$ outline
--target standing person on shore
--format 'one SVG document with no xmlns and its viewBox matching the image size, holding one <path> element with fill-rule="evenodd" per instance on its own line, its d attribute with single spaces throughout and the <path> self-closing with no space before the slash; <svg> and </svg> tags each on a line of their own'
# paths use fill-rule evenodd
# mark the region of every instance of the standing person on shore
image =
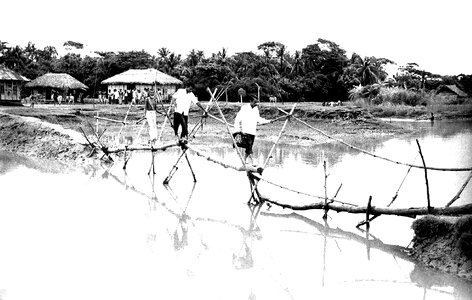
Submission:
<svg viewBox="0 0 472 300">
<path fill-rule="evenodd" d="M 257 124 L 265 124 L 271 121 L 260 117 L 258 106 L 259 104 L 259 99 L 253 96 L 249 96 L 250 103 L 243 105 L 237 115 L 235 119 L 234 125 L 235 129 L 241 133 L 241 139 L 244 141 L 242 146 L 245 150 L 245 162 L 249 156 L 252 162 L 253 145 L 255 140 Z"/>
<path fill-rule="evenodd" d="M 120 95 L 118 91 L 116 90 L 118 89 L 114 89 L 113 96 L 113 103 L 116 104 L 119 102 Z"/>
<path fill-rule="evenodd" d="M 157 102 L 155 98 L 156 97 L 146 97 L 145 102 L 145 116 L 147 120 L 149 127 L 149 131 L 150 141 L 151 145 L 154 145 L 158 138 L 157 117 Z"/>
<path fill-rule="evenodd" d="M 178 138 L 178 130 L 180 126 L 181 128 L 180 140 L 186 142 L 188 138 L 188 116 L 190 107 L 192 103 L 197 106 L 204 110 L 203 106 L 201 104 L 193 93 L 193 86 L 189 86 L 178 90 L 171 96 L 174 100 L 175 105 L 173 117 L 174 121 L 174 133 Z"/>
</svg>

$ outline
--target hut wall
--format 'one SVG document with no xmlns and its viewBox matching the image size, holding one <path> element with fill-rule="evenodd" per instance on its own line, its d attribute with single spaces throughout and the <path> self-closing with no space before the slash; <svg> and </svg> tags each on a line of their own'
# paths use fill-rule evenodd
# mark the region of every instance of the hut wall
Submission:
<svg viewBox="0 0 472 300">
<path fill-rule="evenodd" d="M 13 101 L 19 101 L 21 100 L 20 95 L 20 86 L 19 82 L 10 80 L 6 80 L 4 81 L 0 81 L 0 100 Z"/>
<path fill-rule="evenodd" d="M 108 94 L 113 93 L 114 90 L 120 91 L 121 88 L 124 91 L 129 88 L 133 89 L 134 88 L 141 91 L 141 92 L 147 89 L 148 91 L 152 90 L 155 91 L 159 89 L 163 92 L 164 100 L 169 100 L 172 94 L 177 90 L 177 86 L 175 85 L 158 85 L 146 84 L 142 84 L 136 83 L 138 84 L 109 84 L 107 90 Z"/>
</svg>

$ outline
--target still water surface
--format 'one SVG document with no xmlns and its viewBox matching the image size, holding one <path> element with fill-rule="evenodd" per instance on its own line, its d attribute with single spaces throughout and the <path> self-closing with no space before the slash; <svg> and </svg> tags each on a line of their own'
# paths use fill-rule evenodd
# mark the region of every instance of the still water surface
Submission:
<svg viewBox="0 0 472 300">
<path fill-rule="evenodd" d="M 247 204 L 250 188 L 245 174 L 210 163 L 200 157 L 188 155 L 197 179 L 196 185 L 185 159 L 167 186 L 161 185 L 177 159 L 178 151 L 169 150 L 156 156 L 156 176 L 149 177 L 150 154 L 133 154 L 125 173 L 119 161 L 109 169 L 105 166 L 84 172 L 62 173 L 53 165 L 40 164 L 0 151 L 0 300 L 46 299 L 366 299 L 472 299 L 472 284 L 417 267 L 406 255 L 389 250 L 384 244 L 407 246 L 412 238 L 411 219 L 383 216 L 372 222 L 370 236 L 354 227 L 364 216 L 330 212 L 327 224 L 323 223 L 321 211 L 296 213 L 274 207 L 263 207 L 255 219 Z M 336 199 L 354 204 L 365 205 L 369 196 L 373 196 L 373 205 L 386 206 L 395 195 L 409 168 L 373 158 L 340 145 L 326 145 L 311 147 L 297 147 L 284 145 L 276 149 L 264 174 L 269 179 L 292 189 L 324 196 L 324 161 L 329 175 L 327 183 L 328 196 L 333 197 L 342 183 Z M 421 164 L 415 139 L 419 140 L 427 165 L 438 167 L 471 167 L 472 123 L 449 123 L 437 122 L 432 126 L 428 123 L 410 123 L 423 129 L 420 135 L 399 139 L 390 139 L 378 144 L 364 144 L 362 148 L 396 160 Z M 469 173 L 432 171 L 428 173 L 432 206 L 442 206 L 454 196 L 465 181 Z M 426 206 L 426 190 L 423 170 L 413 168 L 404 180 L 393 207 Z M 260 188 L 264 195 L 281 202 L 304 204 L 319 201 L 261 182 Z M 214 157 L 237 164 L 239 159 L 224 140 L 215 140 L 208 149 Z M 256 141 L 256 160 L 261 163 L 265 160 L 271 145 Z M 469 184 L 456 204 L 463 204 L 472 202 L 472 188 Z"/>
</svg>

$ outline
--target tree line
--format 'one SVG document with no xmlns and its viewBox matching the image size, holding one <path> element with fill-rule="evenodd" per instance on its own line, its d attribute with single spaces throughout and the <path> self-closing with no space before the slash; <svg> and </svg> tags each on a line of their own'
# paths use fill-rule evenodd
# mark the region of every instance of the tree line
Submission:
<svg viewBox="0 0 472 300">
<path fill-rule="evenodd" d="M 279 42 L 266 42 L 257 46 L 257 51 L 241 52 L 229 56 L 225 48 L 206 57 L 203 51 L 191 50 L 185 58 L 164 47 L 159 49 L 157 53 L 153 55 L 145 51 L 109 52 L 96 52 L 92 55 L 81 56 L 73 50 L 83 48 L 83 44 L 72 41 L 65 42 L 64 47 L 68 52 L 60 57 L 55 47 L 47 46 L 42 49 L 37 48 L 31 41 L 25 47 L 17 46 L 9 46 L 7 42 L 0 41 L 0 63 L 26 77 L 32 79 L 49 72 L 69 74 L 89 87 L 88 94 L 94 98 L 99 91 L 106 89 L 99 83 L 110 77 L 130 69 L 154 68 L 195 86 L 197 96 L 203 100 L 209 97 L 206 88 L 222 87 L 232 83 L 228 90 L 228 97 L 231 102 L 239 100 L 238 91 L 241 87 L 248 93 L 257 94 L 259 86 L 261 101 L 267 101 L 269 97 L 274 96 L 280 101 L 292 102 L 297 101 L 344 101 L 348 99 L 349 91 L 355 87 L 385 84 L 411 89 L 433 90 L 442 84 L 455 84 L 468 94 L 472 95 L 472 75 L 441 76 L 419 68 L 418 64 L 412 63 L 400 67 L 393 80 L 387 81 L 386 65 L 396 63 L 386 58 L 362 57 L 355 52 L 348 58 L 345 50 L 334 42 L 324 39 L 318 39 L 316 43 L 308 45 L 301 50 L 289 53 L 286 46 Z"/>
</svg>

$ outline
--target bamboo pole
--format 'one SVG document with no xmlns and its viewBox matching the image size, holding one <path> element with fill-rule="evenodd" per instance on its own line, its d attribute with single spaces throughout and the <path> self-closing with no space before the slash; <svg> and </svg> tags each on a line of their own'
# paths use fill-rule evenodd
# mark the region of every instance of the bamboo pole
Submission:
<svg viewBox="0 0 472 300">
<path fill-rule="evenodd" d="M 430 200 L 429 185 L 428 181 L 427 170 L 425 162 L 420 145 L 418 139 L 416 139 L 416 143 L 417 143 L 419 149 L 419 153 L 421 157 L 423 163 L 425 176 L 426 189 L 427 197 L 427 202 L 428 210 L 430 210 L 431 205 Z"/>
<path fill-rule="evenodd" d="M 96 119 L 97 119 L 97 123 L 98 125 L 98 120 L 102 120 L 112 122 L 123 124 L 130 124 L 130 122 L 125 121 L 121 121 L 108 118 L 102 117 L 98 117 L 98 114 L 97 112 L 97 116 L 93 117 Z"/>
<path fill-rule="evenodd" d="M 151 163 L 149 171 L 148 172 L 148 176 L 151 172 L 152 169 L 153 175 L 156 174 L 155 171 L 154 165 L 155 155 L 155 151 L 153 151 L 153 146 L 151 142 Z"/>
<path fill-rule="evenodd" d="M 337 138 L 331 136 L 321 130 L 316 128 L 312 126 L 300 119 L 295 116 L 291 117 L 296 120 L 302 124 L 314 130 L 322 135 L 326 137 L 342 144 L 350 148 L 370 156 L 388 161 L 397 164 L 414 167 L 415 168 L 424 169 L 424 166 L 416 165 L 402 162 L 393 160 L 382 156 L 377 155 L 347 143 Z M 451 168 L 431 167 L 427 167 L 428 170 L 447 171 L 472 171 L 472 167 L 460 168 Z M 279 108 L 277 109 L 287 115 L 290 114 L 283 109 Z"/>
<path fill-rule="evenodd" d="M 152 151 L 150 152 L 163 151 L 169 149 L 167 148 L 177 147 L 181 145 L 177 142 L 170 142 L 170 143 L 162 145 L 158 147 L 152 147 L 147 145 L 123 146 L 119 146 L 115 148 L 113 148 L 107 149 L 107 153 L 117 153 L 125 151 L 125 149 L 128 151 Z"/>
<path fill-rule="evenodd" d="M 193 175 L 194 182 L 197 182 L 195 174 L 191 165 L 188 157 L 186 153 L 185 152 L 185 157 L 191 171 L 192 177 Z"/>
<path fill-rule="evenodd" d="M 173 127 L 173 124 L 170 118 L 170 113 L 172 109 L 174 103 L 174 99 L 172 97 L 167 111 L 165 111 L 165 109 L 164 105 L 162 101 L 160 101 L 161 106 L 165 113 L 165 117 L 163 122 L 161 128 L 158 138 L 158 141 L 161 141 L 164 129 L 166 125 L 167 120 L 169 120 L 169 124 Z"/>
<path fill-rule="evenodd" d="M 472 172 L 471 172 L 466 180 L 458 192 L 446 205 L 446 207 L 448 207 L 452 205 L 457 199 L 459 199 L 461 194 L 469 182 L 472 178 Z"/>
<path fill-rule="evenodd" d="M 97 110 L 97 114 L 96 119 L 97 117 L 96 124 L 96 130 L 98 133 L 99 129 L 99 120 L 98 119 L 99 113 Z"/>
<path fill-rule="evenodd" d="M 384 208 L 372 206 L 370 209 L 370 214 L 406 216 L 407 217 L 432 214 L 433 215 L 461 215 L 472 214 L 472 203 L 460 206 L 442 207 L 437 208 L 435 207 L 431 207 L 429 212 L 427 207 L 399 208 Z M 284 208 L 288 208 L 297 211 L 302 211 L 320 209 L 324 209 L 325 205 L 324 201 L 305 205 L 294 205 L 285 203 L 281 203 L 264 197 L 264 201 Z M 367 210 L 367 207 L 355 206 L 332 204 L 328 204 L 329 209 L 338 212 L 344 212 L 356 214 L 365 214 Z"/>
<path fill-rule="evenodd" d="M 370 220 L 369 222 L 370 216 L 370 212 L 372 208 L 371 206 L 372 196 L 369 196 L 369 197 L 366 210 L 366 217 L 365 221 L 366 223 L 366 227 L 367 231 L 369 231 L 370 225 Z"/>
<path fill-rule="evenodd" d="M 229 123 L 227 122 L 225 117 L 221 109 L 218 104 L 218 103 L 215 102 L 215 103 L 220 115 L 226 126 L 227 131 L 229 134 L 232 140 L 232 142 L 236 147 L 235 148 L 238 155 L 245 169 L 247 169 L 246 163 L 244 158 L 243 157 L 239 148 L 239 147 L 236 146 L 236 141 L 235 140 L 230 129 Z M 209 90 L 208 88 L 207 90 Z"/>
<path fill-rule="evenodd" d="M 325 200 L 324 198 L 325 204 L 325 211 L 323 217 L 324 220 L 328 219 L 327 218 L 328 210 L 328 206 L 327 187 L 327 180 L 328 176 L 326 170 L 326 161 L 323 162 L 324 174 L 324 182 Z"/>
</svg>

